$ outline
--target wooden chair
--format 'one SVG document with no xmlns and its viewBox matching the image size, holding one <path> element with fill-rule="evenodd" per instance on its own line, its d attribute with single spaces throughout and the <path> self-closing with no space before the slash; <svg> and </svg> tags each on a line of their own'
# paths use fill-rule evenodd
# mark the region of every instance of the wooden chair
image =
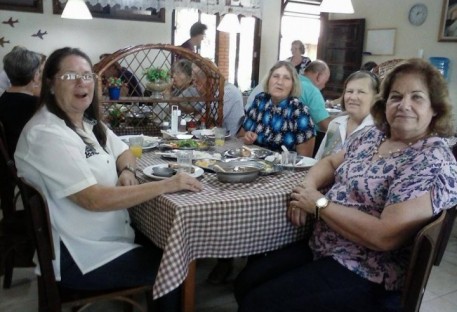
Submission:
<svg viewBox="0 0 457 312">
<path fill-rule="evenodd" d="M 387 61 L 379 64 L 379 65 L 372 69 L 372 72 L 379 77 L 380 80 L 382 80 L 388 72 L 392 69 L 398 64 L 403 61 L 405 61 L 402 59 L 394 59 Z"/>
<path fill-rule="evenodd" d="M 27 221 L 28 219 L 24 210 L 16 210 L 16 204 L 20 194 L 14 195 L 17 178 L 14 162 L 9 155 L 2 123 L 0 121 L 0 184 L 1 206 L 3 217 L 0 223 L 0 236 L 3 242 L 3 250 L 2 254 L 3 258 L 2 265 L 4 269 L 4 273 L 3 288 L 6 289 L 10 288 L 12 283 L 13 270 L 15 266 L 35 266 L 32 260 L 33 256 L 34 248 L 30 227 Z"/>
<path fill-rule="evenodd" d="M 418 312 L 420 308 L 422 300 L 431 270 L 433 265 L 439 266 L 449 239 L 457 212 L 457 207 L 442 212 L 436 219 L 421 229 L 415 238 L 411 257 L 406 277 L 406 282 L 402 299 L 403 312 Z"/>
<path fill-rule="evenodd" d="M 33 187 L 21 180 L 19 186 L 24 198 L 24 207 L 30 214 L 32 220 L 34 236 L 37 248 L 37 252 L 41 273 L 38 277 L 39 312 L 52 311 L 61 311 L 63 306 L 74 307 L 73 311 L 82 311 L 97 302 L 114 300 L 129 304 L 129 308 L 134 307 L 141 311 L 146 311 L 137 301 L 132 300 L 131 296 L 136 294 L 145 293 L 148 307 L 147 311 L 152 311 L 152 289 L 153 285 L 149 285 L 129 288 L 125 288 L 94 291 L 83 291 L 65 288 L 56 281 L 52 262 L 55 258 L 54 250 L 52 240 L 52 235 L 50 219 L 47 204 L 42 194 Z"/>
</svg>

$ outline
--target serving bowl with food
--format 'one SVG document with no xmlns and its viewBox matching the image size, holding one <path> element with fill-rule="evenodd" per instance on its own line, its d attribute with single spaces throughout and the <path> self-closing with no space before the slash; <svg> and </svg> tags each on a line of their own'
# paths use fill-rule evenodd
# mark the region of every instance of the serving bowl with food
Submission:
<svg viewBox="0 0 457 312">
<path fill-rule="evenodd" d="M 258 159 L 264 159 L 264 158 L 273 154 L 273 152 L 267 149 L 259 147 L 249 146 L 244 146 L 240 148 L 230 149 L 226 151 L 225 150 L 224 156 L 227 157 L 231 158 L 248 157 Z"/>
<path fill-rule="evenodd" d="M 212 169 L 216 172 L 217 177 L 220 182 L 229 183 L 247 183 L 252 182 L 259 176 L 261 169 L 257 166 L 252 166 L 246 163 L 238 165 L 234 162 L 220 162 L 212 165 Z"/>
</svg>

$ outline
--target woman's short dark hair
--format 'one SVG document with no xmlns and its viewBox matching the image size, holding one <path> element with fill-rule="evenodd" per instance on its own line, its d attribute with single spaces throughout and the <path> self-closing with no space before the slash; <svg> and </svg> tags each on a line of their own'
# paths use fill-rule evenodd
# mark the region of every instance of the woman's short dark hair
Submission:
<svg viewBox="0 0 457 312">
<path fill-rule="evenodd" d="M 200 35 L 204 35 L 206 30 L 207 30 L 207 26 L 204 24 L 200 22 L 197 22 L 193 24 L 190 29 L 190 36 L 193 37 Z"/>
<path fill-rule="evenodd" d="M 60 118 L 64 120 L 67 126 L 76 132 L 75 126 L 71 121 L 67 114 L 61 109 L 57 103 L 54 92 L 52 83 L 60 69 L 62 61 L 69 56 L 77 56 L 86 60 L 92 68 L 92 64 L 89 57 L 82 51 L 76 48 L 65 47 L 54 51 L 49 57 L 45 64 L 42 76 L 42 84 L 40 102 L 40 107 L 46 106 L 50 112 L 55 114 Z M 106 144 L 106 127 L 101 123 L 98 95 L 94 86 L 94 93 L 92 102 L 86 110 L 84 116 L 88 119 L 94 122 L 93 131 L 98 141 L 103 148 Z"/>
<path fill-rule="evenodd" d="M 392 86 L 398 77 L 405 74 L 413 74 L 420 78 L 427 86 L 432 109 L 437 115 L 432 117 L 429 127 L 429 133 L 433 132 L 442 137 L 448 137 L 454 135 L 454 126 L 452 120 L 452 105 L 449 97 L 449 93 L 447 83 L 441 73 L 432 65 L 427 61 L 417 58 L 413 58 L 400 63 L 389 72 L 385 77 L 382 82 L 378 100 L 375 103 L 371 110 L 372 115 L 376 126 L 385 132 L 387 136 L 390 136 L 390 128 L 386 118 L 386 103 L 390 93 Z"/>
<path fill-rule="evenodd" d="M 341 101 L 341 104 L 342 110 L 345 110 L 345 107 L 344 94 L 346 90 L 347 85 L 350 81 L 359 79 L 368 78 L 370 79 L 370 84 L 371 90 L 376 94 L 380 93 L 379 92 L 379 88 L 380 84 L 379 79 L 377 76 L 370 72 L 365 70 L 361 70 L 353 73 L 349 75 L 345 81 L 344 85 L 343 94 Z"/>
<path fill-rule="evenodd" d="M 269 71 L 268 75 L 264 78 L 263 83 L 263 88 L 266 93 L 269 93 L 269 89 L 268 87 L 269 81 L 274 71 L 279 68 L 284 67 L 287 69 L 291 76 L 292 77 L 293 85 L 291 92 L 289 96 L 298 97 L 300 97 L 301 93 L 301 84 L 297 73 L 295 68 L 294 67 L 291 62 L 287 61 L 278 61 Z"/>
<path fill-rule="evenodd" d="M 369 61 L 365 63 L 361 66 L 361 70 L 372 71 L 373 69 L 374 68 L 378 66 L 377 63 L 376 63 L 372 61 Z"/>
<path fill-rule="evenodd" d="M 24 86 L 30 83 L 34 78 L 37 71 L 42 63 L 41 60 L 41 55 L 37 53 L 20 46 L 16 46 L 8 53 L 4 56 L 3 61 L 3 65 L 5 72 L 9 78 L 10 82 L 13 86 Z"/>
<path fill-rule="evenodd" d="M 305 52 L 305 47 L 302 41 L 298 40 L 294 40 L 291 44 L 292 45 L 297 45 L 299 48 L 301 54 L 304 54 Z"/>
</svg>

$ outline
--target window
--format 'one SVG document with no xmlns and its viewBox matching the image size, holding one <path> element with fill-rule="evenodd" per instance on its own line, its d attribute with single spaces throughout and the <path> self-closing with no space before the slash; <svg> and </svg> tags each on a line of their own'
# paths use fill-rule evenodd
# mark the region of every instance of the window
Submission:
<svg viewBox="0 0 457 312">
<path fill-rule="evenodd" d="M 303 42 L 305 46 L 305 55 L 314 61 L 317 57 L 317 47 L 320 30 L 320 11 L 319 9 L 320 1 L 288 1 L 284 9 L 281 24 L 280 55 L 279 59 L 284 60 L 291 56 L 291 43 L 295 40 L 299 40 Z M 296 29 L 300 30 L 298 33 Z"/>
<path fill-rule="evenodd" d="M 233 83 L 239 87 L 241 91 L 249 90 L 253 84 L 258 83 L 258 57 L 254 57 L 254 55 L 258 56 L 260 44 L 256 44 L 254 33 L 257 21 L 255 17 L 240 17 L 240 22 L 242 26 L 242 30 L 241 34 L 229 34 L 228 39 L 229 49 L 218 49 L 218 40 L 224 40 L 225 36 L 219 35 L 216 29 L 219 20 L 217 15 L 212 15 L 204 13 L 195 9 L 179 8 L 174 11 L 175 28 L 173 41 L 175 45 L 180 45 L 190 38 L 189 30 L 192 25 L 199 20 L 208 26 L 205 38 L 202 43 L 199 52 L 201 56 L 208 58 L 218 65 L 221 71 L 229 82 Z M 228 64 L 224 63 L 228 60 Z"/>
</svg>

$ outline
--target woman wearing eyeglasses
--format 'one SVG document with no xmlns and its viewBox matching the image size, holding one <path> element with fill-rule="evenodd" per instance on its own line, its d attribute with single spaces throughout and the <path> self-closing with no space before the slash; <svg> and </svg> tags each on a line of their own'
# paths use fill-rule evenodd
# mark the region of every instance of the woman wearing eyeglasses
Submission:
<svg viewBox="0 0 457 312">
<path fill-rule="evenodd" d="M 21 133 L 15 157 L 19 175 L 42 192 L 46 198 L 50 212 L 56 257 L 54 264 L 56 278 L 61 281 L 61 285 L 69 288 L 95 290 L 153 284 L 161 258 L 161 251 L 151 246 L 143 247 L 135 243 L 135 233 L 131 226 L 127 209 L 164 193 L 185 190 L 200 191 L 202 187 L 200 182 L 186 174 L 178 174 L 169 179 L 139 185 L 135 175 L 135 158 L 126 145 L 100 120 L 98 100 L 95 91 L 96 75 L 92 73 L 92 65 L 87 55 L 77 49 L 63 47 L 51 54 L 44 68 L 40 103 L 38 110 Z M 174 307 L 179 310 L 179 301 Z"/>
</svg>

